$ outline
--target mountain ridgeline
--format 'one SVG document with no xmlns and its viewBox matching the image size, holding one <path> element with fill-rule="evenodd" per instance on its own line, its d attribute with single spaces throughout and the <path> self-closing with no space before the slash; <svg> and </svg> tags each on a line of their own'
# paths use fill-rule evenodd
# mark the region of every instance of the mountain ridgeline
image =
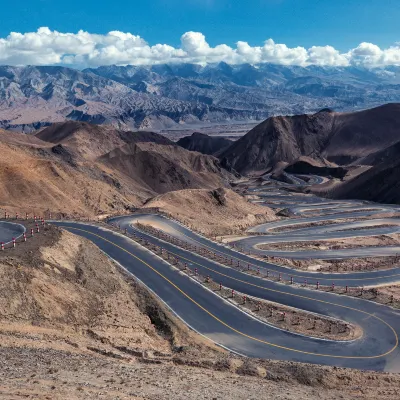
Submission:
<svg viewBox="0 0 400 400">
<path fill-rule="evenodd" d="M 60 66 L 28 66 L 24 67 L 0 66 L 0 128 L 26 132 L 30 132 L 53 123 L 72 120 L 112 126 L 124 130 L 159 130 L 194 124 L 227 123 L 234 121 L 261 121 L 271 116 L 310 113 L 329 107 L 339 112 L 370 108 L 388 102 L 400 102 L 400 67 L 369 69 L 350 67 L 344 68 L 308 66 L 304 67 L 267 64 L 253 65 L 229 65 L 224 62 L 205 66 L 190 64 L 142 66 L 107 66 L 80 71 Z"/>
<path fill-rule="evenodd" d="M 69 121 L 44 128 L 34 135 L 30 135 L 0 130 L 0 202 L 16 212 L 23 210 L 39 213 L 49 210 L 63 214 L 92 216 L 113 213 L 124 213 L 143 204 L 156 195 L 180 189 L 205 189 L 212 190 L 219 187 L 229 187 L 229 182 L 236 178 L 224 168 L 216 157 L 185 150 L 158 133 L 125 131 L 106 126 L 100 126 L 82 122 Z"/>
<path fill-rule="evenodd" d="M 371 154 L 382 150 L 398 141 L 400 130 L 400 104 L 388 104 L 377 108 L 351 113 L 338 113 L 326 108 L 314 114 L 272 117 L 261 123 L 221 153 L 219 158 L 236 170 L 242 173 L 265 170 L 281 161 L 292 163 L 302 156 L 306 156 L 317 159 L 324 158 L 332 162 L 344 165 L 356 162 Z"/>
</svg>

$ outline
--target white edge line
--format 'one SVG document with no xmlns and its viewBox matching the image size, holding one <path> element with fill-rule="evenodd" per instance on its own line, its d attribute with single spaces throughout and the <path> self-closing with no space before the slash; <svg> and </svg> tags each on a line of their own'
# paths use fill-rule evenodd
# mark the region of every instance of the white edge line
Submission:
<svg viewBox="0 0 400 400">
<path fill-rule="evenodd" d="M 306 335 L 284 329 L 269 323 L 245 311 L 235 304 L 213 292 L 212 290 L 206 287 L 189 275 L 183 274 L 185 276 L 195 283 L 199 285 L 204 289 L 220 299 L 227 305 L 232 306 L 243 314 L 262 324 L 274 329 L 302 337 L 320 341 L 324 341 L 336 343 L 350 343 L 358 340 L 362 338 L 347 340 L 338 340 L 326 339 L 308 335 Z M 125 239 L 142 248 L 153 256 L 160 259 L 164 263 L 181 274 L 180 270 L 153 252 L 122 233 L 121 233 L 110 230 L 109 231 Z M 335 321 L 346 322 L 346 321 L 327 316 L 320 314 L 299 309 L 301 311 L 320 317 L 322 316 Z M 201 335 L 209 339 L 219 345 L 219 344 L 193 328 L 183 320 L 183 318 L 178 316 L 182 321 L 192 329 Z M 153 294 L 154 292 L 143 283 Z M 134 274 L 127 271 L 138 280 Z M 160 297 L 161 301 L 169 307 Z M 172 244 L 173 248 L 178 246 Z M 121 267 L 126 271 L 126 270 L 122 265 Z M 177 314 L 171 309 L 176 316 Z M 289 307 L 294 309 L 294 307 Z M 222 345 L 222 347 L 227 348 Z"/>
<path fill-rule="evenodd" d="M 17 239 L 21 237 L 25 232 L 26 234 L 26 229 L 24 225 L 18 223 L 5 221 L 1 220 L 0 223 L 8 224 L 13 225 L 21 226 L 23 229 L 22 235 L 21 233 L 20 235 L 15 237 L 15 239 Z M 12 243 L 12 239 L 11 241 L 3 243 L 5 244 L 3 245 L 6 245 Z"/>
</svg>

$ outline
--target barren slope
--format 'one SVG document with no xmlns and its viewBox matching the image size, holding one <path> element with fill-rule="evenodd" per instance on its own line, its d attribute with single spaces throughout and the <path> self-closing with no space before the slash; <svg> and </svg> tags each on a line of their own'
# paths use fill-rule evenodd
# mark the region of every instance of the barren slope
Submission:
<svg viewBox="0 0 400 400">
<path fill-rule="evenodd" d="M 35 136 L 43 141 L 66 146 L 86 159 L 92 160 L 110 151 L 127 143 L 145 142 L 148 141 L 163 144 L 171 144 L 173 143 L 163 136 L 150 132 L 128 132 L 119 130 L 109 126 L 101 126 L 83 122 L 69 121 L 62 123 L 57 123 L 43 129 L 35 135 Z"/>
<path fill-rule="evenodd" d="M 11 212 L 17 211 L 41 214 L 46 210 L 68 214 L 93 215 L 112 212 L 124 212 L 133 205 L 139 205 L 141 201 L 136 192 L 126 187 L 122 187 L 114 177 L 106 173 L 95 165 L 77 164 L 73 156 L 63 146 L 49 147 L 36 146 L 8 144 L 0 141 L 0 206 Z M 16 135 L 15 141 L 21 140 Z M 7 139 L 11 138 L 8 134 Z"/>
<path fill-rule="evenodd" d="M 46 128 L 34 136 L 8 132 L 0 133 L 0 206 L 11 212 L 42 214 L 46 210 L 59 213 L 89 216 L 113 213 L 124 213 L 154 196 L 172 190 L 188 188 L 214 188 L 226 185 L 234 177 L 223 169 L 216 158 L 186 150 L 174 144 L 161 135 L 148 132 L 124 132 L 108 127 L 101 127 L 85 123 L 67 122 Z"/>
<path fill-rule="evenodd" d="M 316 114 L 281 117 L 272 117 L 257 126 L 222 153 L 220 158 L 226 160 L 232 167 L 240 172 L 258 171 L 274 165 L 279 161 L 293 162 L 301 156 L 308 156 L 314 158 L 324 157 L 331 161 L 343 164 L 349 163 L 357 159 L 385 148 L 399 140 L 400 122 L 400 104 L 389 104 L 372 109 L 353 113 L 335 113 L 330 110 L 322 110 Z"/>
<path fill-rule="evenodd" d="M 169 191 L 190 188 L 214 188 L 227 185 L 229 180 L 234 177 L 221 167 L 218 160 L 214 157 L 186 150 L 176 145 L 164 145 L 147 142 L 131 144 L 118 148 L 99 158 L 99 161 L 110 168 L 123 174 L 144 187 L 155 193 L 164 193 Z"/>
<path fill-rule="evenodd" d="M 384 156 L 384 160 L 361 174 L 335 188 L 329 195 L 335 198 L 344 199 L 360 199 L 386 203 L 400 204 L 400 180 L 399 182 L 400 170 L 399 147 L 397 143 L 387 151 L 388 157 Z M 372 159 L 379 159 L 379 157 L 372 157 Z"/>
<path fill-rule="evenodd" d="M 260 206 L 250 203 L 244 198 L 231 190 L 221 188 L 217 190 L 182 190 L 168 193 L 156 197 L 146 204 L 145 207 L 155 207 L 171 215 L 175 218 L 207 235 L 213 235 L 211 236 L 242 233 L 246 227 L 269 221 L 276 219 L 274 212 L 270 208 Z"/>
<path fill-rule="evenodd" d="M 285 168 L 285 172 L 292 174 L 309 174 L 321 176 L 327 176 L 342 179 L 346 175 L 348 171 L 346 168 L 335 166 L 334 164 L 310 158 L 310 157 L 303 156 L 298 159 L 289 165 Z"/>
</svg>

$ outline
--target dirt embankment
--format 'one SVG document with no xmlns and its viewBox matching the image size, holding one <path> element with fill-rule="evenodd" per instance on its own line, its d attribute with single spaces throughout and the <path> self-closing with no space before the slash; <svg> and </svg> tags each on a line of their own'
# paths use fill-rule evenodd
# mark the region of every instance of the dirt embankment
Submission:
<svg viewBox="0 0 400 400">
<path fill-rule="evenodd" d="M 242 233 L 247 227 L 277 219 L 274 213 L 270 208 L 256 205 L 249 202 L 243 197 L 233 192 L 232 190 L 220 188 L 216 190 L 183 190 L 172 192 L 156 197 L 146 204 L 146 207 L 155 207 L 177 219 L 189 227 L 206 235 L 211 236 L 234 234 Z"/>
<path fill-rule="evenodd" d="M 356 237 L 332 240 L 308 241 L 298 241 L 263 244 L 257 247 L 264 250 L 298 251 L 309 250 L 333 250 L 346 249 L 367 248 L 373 246 L 394 246 L 400 243 L 397 233 L 393 235 L 384 235 L 365 237 Z"/>
</svg>

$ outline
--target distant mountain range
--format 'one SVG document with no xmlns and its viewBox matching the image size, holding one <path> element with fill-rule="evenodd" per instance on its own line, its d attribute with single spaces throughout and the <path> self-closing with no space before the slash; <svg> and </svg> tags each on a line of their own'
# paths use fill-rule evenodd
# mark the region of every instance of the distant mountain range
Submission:
<svg viewBox="0 0 400 400">
<path fill-rule="evenodd" d="M 135 129 L 156 130 L 179 127 L 183 124 L 238 121 L 259 121 L 274 115 L 289 115 L 315 112 L 323 108 L 331 108 L 337 111 L 348 111 L 367 108 L 390 102 L 400 102 L 400 67 L 388 67 L 384 69 L 366 69 L 351 67 L 305 67 L 265 64 L 253 66 L 246 64 L 235 66 L 221 63 L 204 66 L 191 64 L 144 66 L 108 66 L 80 71 L 63 67 L 40 67 L 32 66 L 22 67 L 0 66 L 0 128 L 29 132 L 51 123 L 72 120 L 111 125 L 124 130 Z"/>
</svg>

